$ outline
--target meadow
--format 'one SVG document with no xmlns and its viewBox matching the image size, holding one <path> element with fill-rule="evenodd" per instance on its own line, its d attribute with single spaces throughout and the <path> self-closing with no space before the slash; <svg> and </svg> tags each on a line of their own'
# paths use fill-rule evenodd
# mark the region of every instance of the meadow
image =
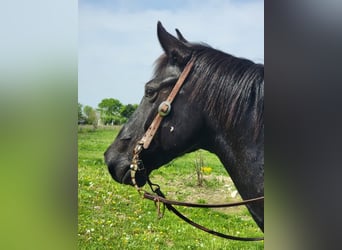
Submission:
<svg viewBox="0 0 342 250">
<path fill-rule="evenodd" d="M 119 131 L 119 127 L 104 127 L 94 130 L 90 127 L 83 126 L 78 129 L 78 249 L 85 249 L 190 249 L 264 249 L 264 242 L 241 242 L 222 239 L 199 230 L 184 222 L 167 210 L 162 219 L 158 219 L 155 205 L 152 201 L 143 199 L 133 187 L 116 183 L 111 177 L 104 162 L 103 153 L 112 142 Z M 233 184 L 224 168 L 216 156 L 204 150 L 200 150 L 176 159 L 151 174 L 151 180 L 159 184 L 167 197 L 175 200 L 205 203 L 221 203 L 241 200 Z M 188 208 L 177 207 L 183 213 L 193 220 L 211 229 L 224 233 L 240 236 L 262 236 L 262 232 L 258 228 L 245 207 L 218 209 Z M 199 173 L 201 178 L 197 179 Z"/>
</svg>

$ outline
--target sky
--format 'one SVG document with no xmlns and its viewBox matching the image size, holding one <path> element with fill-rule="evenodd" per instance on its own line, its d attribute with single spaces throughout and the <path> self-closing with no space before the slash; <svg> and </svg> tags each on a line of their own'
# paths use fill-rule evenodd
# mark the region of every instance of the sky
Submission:
<svg viewBox="0 0 342 250">
<path fill-rule="evenodd" d="M 194 42 L 204 42 L 215 48 L 236 56 L 246 58 L 259 63 L 264 63 L 264 2 L 257 0 L 242 0 L 238 1 L 222 0 L 169 0 L 165 1 L 151 0 L 98 0 L 94 1 L 86 0 L 79 0 L 78 75 L 78 101 L 83 105 L 88 105 L 96 108 L 103 98 L 114 98 L 125 104 L 139 104 L 144 92 L 144 84 L 151 79 L 154 62 L 163 52 L 157 37 L 157 22 L 161 21 L 168 32 L 175 35 L 175 28 L 179 29 L 187 40 Z"/>
</svg>

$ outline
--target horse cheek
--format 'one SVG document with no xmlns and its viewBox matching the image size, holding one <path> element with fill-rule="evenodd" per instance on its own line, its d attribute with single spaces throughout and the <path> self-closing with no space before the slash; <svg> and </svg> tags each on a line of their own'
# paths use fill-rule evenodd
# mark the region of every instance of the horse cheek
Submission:
<svg viewBox="0 0 342 250">
<path fill-rule="evenodd" d="M 161 146 L 163 149 L 163 150 L 167 152 L 172 151 L 177 147 L 177 141 L 179 137 L 177 127 L 173 125 L 165 125 L 161 130 Z"/>
</svg>

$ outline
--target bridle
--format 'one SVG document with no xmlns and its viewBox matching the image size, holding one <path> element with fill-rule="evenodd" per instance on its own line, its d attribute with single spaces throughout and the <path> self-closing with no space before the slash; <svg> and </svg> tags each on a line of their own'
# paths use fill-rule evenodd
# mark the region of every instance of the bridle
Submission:
<svg viewBox="0 0 342 250">
<path fill-rule="evenodd" d="M 171 104 L 185 81 L 193 66 L 195 60 L 190 59 L 181 74 L 172 90 L 166 100 L 161 103 L 158 108 L 158 112 L 151 124 L 141 139 L 137 143 L 133 151 L 133 155 L 132 162 L 130 167 L 131 171 L 131 179 L 133 184 L 139 193 L 143 192 L 143 197 L 153 201 L 157 204 L 159 219 L 164 215 L 160 208 L 160 203 L 164 204 L 164 209 L 165 211 L 165 206 L 171 211 L 183 220 L 197 228 L 214 235 L 228 239 L 242 241 L 259 241 L 265 239 L 262 237 L 241 237 L 229 235 L 214 231 L 196 223 L 186 217 L 176 209 L 173 205 L 181 206 L 209 208 L 230 207 L 239 206 L 248 204 L 259 201 L 264 200 L 264 196 L 233 203 L 219 204 L 201 204 L 182 202 L 166 199 L 165 196 L 160 189 L 159 185 L 152 183 L 147 175 L 146 176 L 147 181 L 154 195 L 144 190 L 137 185 L 135 177 L 137 171 L 143 171 L 144 169 L 143 163 L 139 158 L 141 151 L 148 148 L 154 136 L 158 129 L 163 118 L 169 114 L 171 109 Z"/>
</svg>

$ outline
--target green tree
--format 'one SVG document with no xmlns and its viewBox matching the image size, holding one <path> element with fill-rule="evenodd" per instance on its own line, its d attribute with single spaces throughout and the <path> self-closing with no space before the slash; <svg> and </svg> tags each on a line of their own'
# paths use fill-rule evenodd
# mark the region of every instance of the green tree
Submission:
<svg viewBox="0 0 342 250">
<path fill-rule="evenodd" d="M 90 124 L 94 126 L 94 130 L 95 129 L 97 128 L 98 118 L 96 112 L 96 110 L 91 107 L 87 105 L 85 107 L 84 105 L 83 112 L 84 112 L 87 123 L 88 124 Z"/>
<path fill-rule="evenodd" d="M 81 124 L 85 122 L 85 118 L 82 110 L 83 109 L 83 105 L 80 103 L 78 103 L 78 124 Z"/>
<path fill-rule="evenodd" d="M 124 105 L 122 108 L 121 112 L 121 116 L 126 120 L 124 121 L 127 121 L 137 108 L 139 106 L 136 104 L 127 104 L 129 105 Z"/>
<path fill-rule="evenodd" d="M 99 112 L 100 110 L 101 119 L 104 124 L 121 124 L 122 119 L 121 112 L 123 105 L 119 100 L 112 98 L 105 98 L 98 104 Z"/>
</svg>

